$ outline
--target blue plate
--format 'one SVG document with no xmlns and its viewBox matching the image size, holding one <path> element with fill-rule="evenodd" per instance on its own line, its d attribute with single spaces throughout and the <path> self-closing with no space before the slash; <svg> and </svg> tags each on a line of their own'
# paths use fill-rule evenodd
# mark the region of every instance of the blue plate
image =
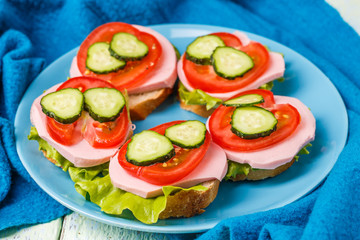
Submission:
<svg viewBox="0 0 360 240">
<path fill-rule="evenodd" d="M 228 182 L 221 183 L 217 198 L 206 210 L 203 214 L 190 218 L 160 220 L 157 224 L 147 225 L 136 220 L 131 214 L 127 214 L 123 218 L 111 216 L 102 212 L 98 206 L 86 200 L 74 190 L 73 183 L 68 174 L 45 159 L 39 151 L 37 142 L 27 140 L 31 124 L 29 117 L 30 108 L 33 100 L 46 89 L 68 78 L 72 58 L 76 55 L 77 49 L 71 51 L 58 59 L 42 72 L 34 81 L 27 90 L 18 109 L 15 122 L 16 147 L 21 160 L 26 169 L 39 186 L 51 196 L 65 206 L 91 218 L 105 223 L 125 228 L 152 232 L 175 233 L 187 233 L 204 231 L 213 227 L 223 219 L 267 210 L 280 207 L 293 202 L 311 191 L 325 178 L 332 168 L 344 146 L 347 137 L 348 125 L 346 108 L 337 90 L 326 76 L 312 63 L 296 52 L 274 41 L 249 33 L 250 38 L 269 46 L 271 50 L 284 53 L 286 64 L 285 81 L 281 83 L 275 82 L 274 94 L 296 97 L 306 104 L 315 116 L 317 122 L 316 137 L 309 155 L 303 156 L 291 168 L 275 178 L 257 182 L 232 183 Z M 232 32 L 236 29 L 211 26 L 197 25 L 171 24 L 173 25 L 159 25 L 150 27 L 166 36 L 182 53 L 195 37 L 213 32 Z M 181 109 L 175 98 L 170 98 L 164 103 L 144 121 L 135 122 L 137 132 L 144 130 L 165 122 L 181 119 L 197 119 L 205 121 L 205 119 Z"/>
</svg>

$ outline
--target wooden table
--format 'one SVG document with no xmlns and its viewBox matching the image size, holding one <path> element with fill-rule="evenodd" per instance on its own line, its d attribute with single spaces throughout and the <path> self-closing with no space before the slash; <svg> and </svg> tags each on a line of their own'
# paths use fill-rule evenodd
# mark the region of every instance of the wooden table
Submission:
<svg viewBox="0 0 360 240">
<path fill-rule="evenodd" d="M 16 227 L 5 230 L 0 232 L 0 239 L 30 239 L 59 240 L 57 239 L 65 240 L 69 239 L 73 240 L 104 239 L 166 239 L 166 234 L 151 233 L 129 230 L 97 222 L 77 213 L 73 213 L 64 217 L 52 221 L 48 223 L 35 225 L 36 226 L 18 228 Z M 331 5 L 338 10 L 342 17 L 347 22 L 360 34 L 360 0 L 325 0 Z"/>
</svg>

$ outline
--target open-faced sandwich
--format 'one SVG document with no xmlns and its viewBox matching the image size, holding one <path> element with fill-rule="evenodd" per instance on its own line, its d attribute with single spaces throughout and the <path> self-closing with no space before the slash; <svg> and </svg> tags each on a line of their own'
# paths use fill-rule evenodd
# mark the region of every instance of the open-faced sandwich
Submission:
<svg viewBox="0 0 360 240">
<path fill-rule="evenodd" d="M 276 176 L 290 167 L 298 157 L 298 154 L 307 153 L 306 147 L 315 138 L 315 119 L 311 112 L 302 102 L 295 98 L 291 97 L 273 95 L 271 91 L 259 89 L 245 91 L 224 102 L 223 105 L 219 106 L 209 118 L 207 124 L 214 142 L 223 148 L 229 161 L 229 167 L 225 179 L 234 181 L 247 180 L 259 180 Z"/>
<path fill-rule="evenodd" d="M 29 139 L 39 141 L 40 149 L 48 159 L 57 165 L 67 168 L 70 165 L 64 166 L 63 164 L 68 162 L 77 167 L 89 167 L 98 165 L 109 161 L 111 157 L 118 149 L 132 134 L 132 125 L 129 116 L 124 95 L 111 84 L 103 80 L 86 77 L 77 77 L 52 87 L 36 99 L 33 103 L 30 116 L 33 126 L 30 134 Z"/>
<path fill-rule="evenodd" d="M 118 22 L 112 22 L 100 26 L 91 32 L 82 43 L 76 56 L 73 60 L 70 71 L 70 77 L 83 76 L 96 77 L 107 81 L 111 83 L 118 89 L 122 91 L 126 89 L 129 96 L 129 109 L 132 120 L 140 120 L 144 119 L 171 94 L 175 82 L 177 77 L 176 68 L 176 56 L 175 51 L 171 43 L 163 36 L 150 28 Z"/>
<path fill-rule="evenodd" d="M 188 45 L 186 51 L 182 56 L 177 67 L 178 74 L 180 81 L 178 91 L 181 107 L 186 110 L 191 111 L 203 117 L 208 117 L 221 102 L 243 91 L 262 87 L 268 89 L 272 87 L 272 81 L 283 77 L 285 66 L 283 56 L 279 53 L 269 51 L 265 46 L 258 42 L 252 41 L 243 32 L 235 31 L 233 34 L 224 32 L 220 32 L 198 37 Z"/>
<path fill-rule="evenodd" d="M 207 207 L 214 199 L 217 194 L 219 183 L 225 175 L 227 168 L 227 161 L 224 151 L 211 140 L 211 136 L 206 129 L 205 124 L 199 121 L 194 120 L 192 121 L 175 121 L 162 124 L 149 130 L 143 131 L 135 135 L 123 145 L 117 154 L 111 158 L 109 169 L 110 178 L 113 185 L 122 191 L 128 192 L 145 199 L 164 199 L 164 194 L 166 199 L 161 208 L 157 210 L 151 209 L 144 209 L 145 212 L 150 212 L 154 217 L 162 219 L 172 217 L 189 217 L 204 212 L 203 208 Z M 120 215 L 121 211 L 115 213 Z"/>
</svg>

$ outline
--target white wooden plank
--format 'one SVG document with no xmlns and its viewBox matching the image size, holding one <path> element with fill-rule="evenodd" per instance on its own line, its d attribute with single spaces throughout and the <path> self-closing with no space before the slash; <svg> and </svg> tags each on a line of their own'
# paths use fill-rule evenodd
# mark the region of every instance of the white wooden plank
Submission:
<svg viewBox="0 0 360 240">
<path fill-rule="evenodd" d="M 41 240 L 57 240 L 59 239 L 63 221 L 61 217 L 57 219 L 47 223 L 35 225 L 30 227 L 15 227 L 0 231 L 0 239 L 3 240 L 8 240 L 19 239 L 30 240 L 34 239 Z"/>
<path fill-rule="evenodd" d="M 352 26 L 357 33 L 360 34 L 360 1 L 358 0 L 326 0 L 326 2 L 336 9 L 340 14 L 343 19 L 351 26 Z"/>
<path fill-rule="evenodd" d="M 149 233 L 137 231 L 129 230 L 105 224 L 92 220 L 77 213 L 73 213 L 64 217 L 62 232 L 59 240 L 86 240 L 90 239 L 94 240 L 115 239 L 120 239 L 124 240 L 131 239 L 155 239 L 157 240 L 162 239 L 166 239 L 166 236 L 163 234 L 153 233 Z"/>
</svg>

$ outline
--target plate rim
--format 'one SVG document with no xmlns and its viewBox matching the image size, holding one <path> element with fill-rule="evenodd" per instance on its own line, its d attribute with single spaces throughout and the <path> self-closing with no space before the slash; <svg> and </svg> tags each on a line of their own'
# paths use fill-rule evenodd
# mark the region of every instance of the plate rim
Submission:
<svg viewBox="0 0 360 240">
<path fill-rule="evenodd" d="M 193 233 L 205 231 L 213 227 L 221 221 L 207 223 L 203 223 L 200 225 L 193 225 L 188 229 L 181 228 L 177 225 L 167 225 L 161 226 L 144 224 L 133 227 L 132 220 L 110 216 L 116 219 L 128 220 L 132 223 L 112 221 L 99 217 L 94 214 L 89 213 L 69 204 L 59 196 L 56 195 L 56 192 L 40 183 L 39 179 L 33 175 L 26 161 L 23 161 L 22 155 L 19 150 L 17 134 L 15 134 L 17 152 L 22 163 L 29 174 L 36 183 L 41 188 L 54 199 L 63 205 L 72 210 L 88 217 L 96 221 L 123 228 L 133 230 L 137 230 L 149 232 L 168 233 Z M 340 148 L 339 154 L 337 155 L 334 163 L 330 168 L 322 179 L 314 186 L 309 186 L 301 196 L 297 196 L 286 202 L 266 210 L 278 208 L 291 203 L 307 195 L 324 181 L 334 166 L 347 141 L 348 135 L 348 115 L 347 110 L 341 95 L 335 86 L 331 81 L 316 65 L 299 53 L 283 44 L 271 39 L 249 32 L 238 29 L 213 25 L 193 24 L 159 24 L 147 26 L 153 29 L 160 28 L 173 28 L 177 29 L 190 27 L 199 29 L 210 28 L 218 28 L 227 31 L 239 30 L 251 36 L 254 36 L 262 38 L 280 45 L 284 47 L 289 51 L 294 52 L 304 60 L 310 63 L 315 68 L 321 72 L 323 76 L 327 78 L 328 82 L 333 87 L 341 102 L 340 102 L 345 111 L 346 127 L 345 135 L 346 135 L 345 139 Z M 26 92 L 36 79 L 46 70 L 55 64 L 58 60 L 69 57 L 68 55 L 75 55 L 78 48 L 78 46 L 59 57 L 46 67 L 34 80 L 27 88 L 25 91 Z M 17 110 L 14 123 L 15 133 L 19 122 L 18 115 L 22 99 Z"/>
</svg>

